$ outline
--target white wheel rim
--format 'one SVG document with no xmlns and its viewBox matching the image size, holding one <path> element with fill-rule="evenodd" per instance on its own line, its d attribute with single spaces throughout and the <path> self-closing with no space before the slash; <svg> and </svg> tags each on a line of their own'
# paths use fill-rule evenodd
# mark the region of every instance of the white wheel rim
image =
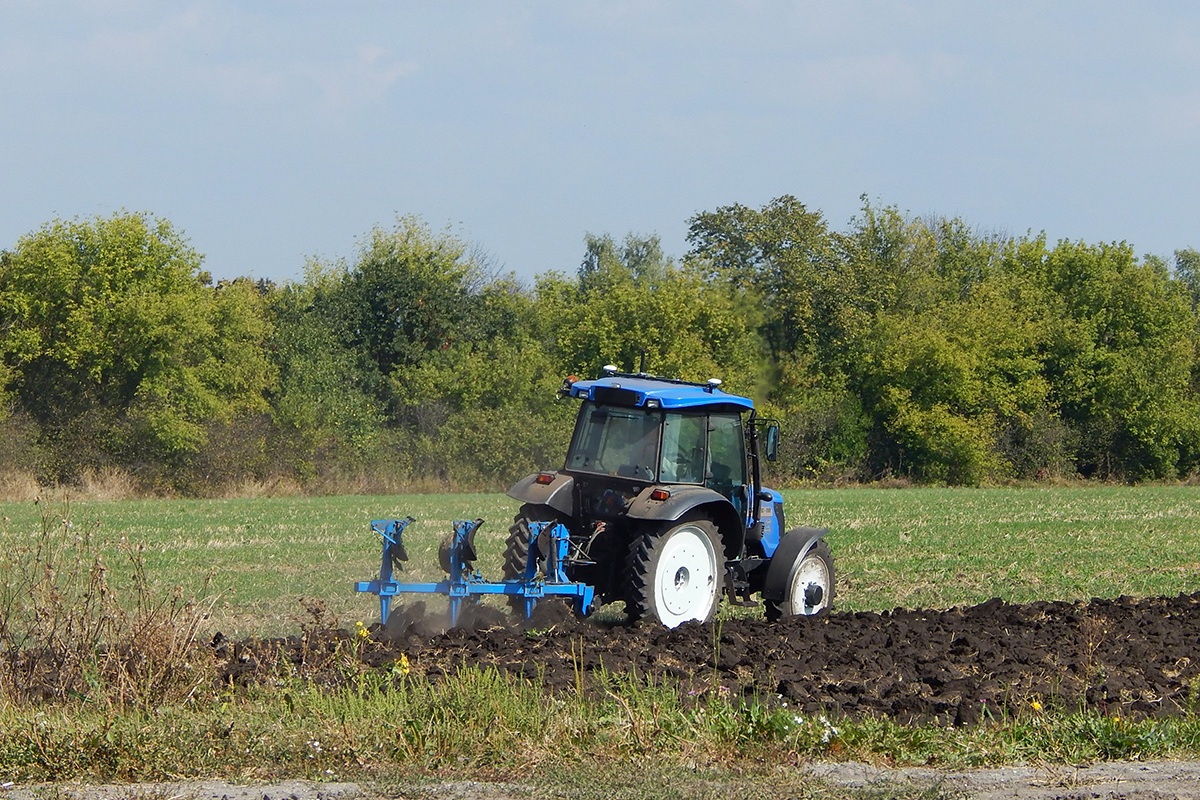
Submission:
<svg viewBox="0 0 1200 800">
<path fill-rule="evenodd" d="M 790 615 L 810 615 L 818 613 L 828 605 L 830 593 L 830 585 L 829 573 L 824 559 L 810 552 L 799 563 L 792 576 L 787 597 Z M 814 605 L 809 605 L 806 600 L 807 588 L 815 585 L 821 588 L 821 600 Z"/>
<path fill-rule="evenodd" d="M 673 628 L 686 621 L 707 619 L 713 606 L 717 588 L 716 555 L 713 543 L 705 532 L 695 527 L 685 527 L 673 532 L 664 543 L 654 574 L 654 586 L 660 620 L 665 626 Z"/>
</svg>

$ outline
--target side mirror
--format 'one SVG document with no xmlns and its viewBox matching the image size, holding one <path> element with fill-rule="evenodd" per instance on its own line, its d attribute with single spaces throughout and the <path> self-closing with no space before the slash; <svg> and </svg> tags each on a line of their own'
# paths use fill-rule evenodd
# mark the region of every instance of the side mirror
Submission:
<svg viewBox="0 0 1200 800">
<path fill-rule="evenodd" d="M 764 450 L 763 454 L 766 460 L 771 461 L 776 460 L 778 454 L 779 436 L 779 428 L 778 424 L 772 423 L 766 427 L 764 434 Z"/>
</svg>

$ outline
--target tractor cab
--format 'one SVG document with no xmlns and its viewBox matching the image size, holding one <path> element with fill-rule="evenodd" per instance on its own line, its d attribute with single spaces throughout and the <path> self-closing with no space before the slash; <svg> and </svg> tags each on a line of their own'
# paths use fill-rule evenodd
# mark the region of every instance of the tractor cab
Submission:
<svg viewBox="0 0 1200 800">
<path fill-rule="evenodd" d="M 610 495 L 617 490 L 630 501 L 653 486 L 661 492 L 684 491 L 695 501 L 704 495 L 687 489 L 708 489 L 731 507 L 740 530 L 727 532 L 726 537 L 739 543 L 748 535 L 753 542 L 763 541 L 761 500 L 769 500 L 766 511 L 773 512 L 776 505 L 773 492 L 765 496 L 760 477 L 760 427 L 764 432 L 762 457 L 773 460 L 778 439 L 778 426 L 759 423 L 751 399 L 721 391 L 719 379 L 700 383 L 618 372 L 609 366 L 601 379 L 566 382 L 559 394 L 583 400 L 563 469 L 585 488 L 576 498 L 583 507 L 591 506 L 589 493 L 610 497 L 598 510 L 628 512 L 631 504 L 615 510 Z M 777 540 L 778 530 L 765 531 L 768 540 Z"/>
<path fill-rule="evenodd" d="M 725 488 L 746 483 L 747 471 L 741 416 L 738 412 L 709 412 L 703 409 L 686 411 L 603 406 L 587 401 L 580 413 L 574 438 L 566 459 L 565 470 L 590 472 L 665 484 L 694 484 Z"/>
</svg>

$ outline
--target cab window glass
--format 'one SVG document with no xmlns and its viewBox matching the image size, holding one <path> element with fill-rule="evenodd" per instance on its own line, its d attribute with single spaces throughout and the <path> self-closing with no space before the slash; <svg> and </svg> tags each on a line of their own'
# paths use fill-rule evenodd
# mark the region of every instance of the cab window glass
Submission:
<svg viewBox="0 0 1200 800">
<path fill-rule="evenodd" d="M 673 483 L 702 483 L 704 479 L 704 465 L 706 418 L 703 416 L 666 413 L 663 428 L 662 455 L 660 465 L 659 478 L 662 482 Z"/>
<path fill-rule="evenodd" d="M 739 486 L 746 482 L 746 469 L 742 423 L 740 415 L 715 415 L 710 417 L 709 430 L 709 462 L 706 475 L 708 484 L 719 491 L 724 487 Z"/>
</svg>

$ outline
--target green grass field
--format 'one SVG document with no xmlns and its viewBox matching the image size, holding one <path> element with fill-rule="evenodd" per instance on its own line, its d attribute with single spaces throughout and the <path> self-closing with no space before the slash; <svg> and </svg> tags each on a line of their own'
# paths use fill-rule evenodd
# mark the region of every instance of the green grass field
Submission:
<svg viewBox="0 0 1200 800">
<path fill-rule="evenodd" d="M 178 668 L 163 693 L 136 669 L 133 684 L 96 682 L 52 705 L 13 701 L 0 691 L 0 762 L 11 781 L 152 780 L 217 776 L 249 782 L 275 776 L 369 780 L 382 786 L 430 779 L 515 780 L 548 788 L 554 796 L 666 798 L 732 796 L 884 799 L 954 797 L 937 787 L 869 787 L 849 792 L 799 778 L 787 765 L 823 759 L 963 767 L 1024 763 L 1076 764 L 1115 758 L 1195 758 L 1200 752 L 1200 719 L 1194 716 L 1133 722 L 1098 711 L 1051 710 L 965 727 L 910 727 L 884 720 L 827 720 L 756 699 L 713 695 L 700 702 L 672 689 L 613 676 L 605 692 L 547 698 L 538 684 L 472 667 L 443 682 L 406 681 L 348 660 L 347 684 L 334 690 L 281 676 L 279 684 L 240 691 L 220 688 L 203 669 L 192 674 L 187 650 L 155 662 Z M 1190 487 L 798 490 L 786 493 L 788 523 L 827 526 L 838 571 L 838 608 L 849 610 L 968 605 L 997 596 L 1012 601 L 1190 593 L 1200 590 L 1200 489 Z M 376 598 L 354 592 L 354 583 L 378 571 L 379 544 L 368 520 L 408 515 L 418 518 L 407 537 L 414 580 L 438 578 L 437 544 L 456 518 L 484 517 L 479 568 L 497 577 L 504 537 L 516 504 L 499 494 L 232 500 L 88 501 L 0 504 L 0 574 L 42 545 L 78 551 L 83 587 L 39 626 L 79 615 L 75 599 L 87 598 L 90 554 L 100 550 L 113 577 L 138 561 L 122 554 L 122 539 L 140 548 L 146 576 L 158 593 L 180 585 L 184 596 L 217 596 L 209 626 L 231 637 L 295 633 L 312 618 L 304 599 L 318 600 L 343 627 L 378 618 Z M 85 675 L 93 648 L 68 640 L 61 652 L 81 658 Z M 45 601 L 53 580 L 37 583 Z M 57 641 L 51 629 L 38 641 Z"/>
<path fill-rule="evenodd" d="M 1069 488 L 793 490 L 785 493 L 788 524 L 827 527 L 838 573 L 837 608 L 845 610 L 880 610 L 895 607 L 945 607 L 981 602 L 996 595 L 1010 601 L 1188 593 L 1200 590 L 1200 488 L 1183 486 Z M 376 599 L 354 592 L 354 582 L 376 576 L 380 544 L 369 528 L 370 519 L 413 515 L 418 521 L 406 534 L 412 580 L 438 579 L 437 545 L 456 519 L 482 517 L 479 567 L 486 577 L 498 578 L 503 541 L 517 504 L 500 494 L 224 500 L 49 501 L 43 505 L 0 503 L 0 547 L 6 549 L 40 533 L 42 513 L 69 517 L 73 526 L 114 544 L 122 538 L 143 547 L 147 574 L 159 587 L 181 586 L 185 593 L 218 595 L 211 626 L 229 636 L 280 634 L 293 631 L 308 618 L 304 599 L 319 599 L 342 626 L 378 618 Z M 738 609 L 724 613 L 753 614 L 753 610 Z"/>
</svg>

